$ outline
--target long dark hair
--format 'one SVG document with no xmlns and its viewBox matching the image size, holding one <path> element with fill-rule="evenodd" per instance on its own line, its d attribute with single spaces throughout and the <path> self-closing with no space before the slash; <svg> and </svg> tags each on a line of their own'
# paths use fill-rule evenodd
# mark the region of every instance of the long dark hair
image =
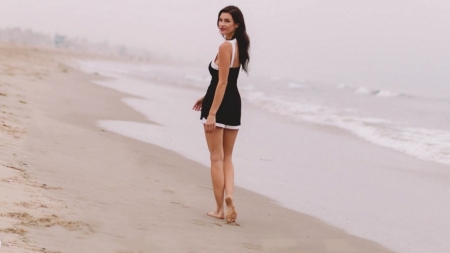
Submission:
<svg viewBox="0 0 450 253">
<path fill-rule="evenodd" d="M 229 13 L 232 17 L 234 22 L 238 24 L 238 26 L 233 37 L 237 39 L 239 50 L 239 60 L 241 64 L 244 71 L 248 73 L 248 64 L 250 60 L 249 52 L 250 42 L 249 37 L 246 32 L 246 28 L 244 18 L 242 13 L 238 7 L 234 6 L 227 6 L 219 12 L 217 21 L 217 25 L 219 25 L 219 18 L 222 13 Z"/>
</svg>

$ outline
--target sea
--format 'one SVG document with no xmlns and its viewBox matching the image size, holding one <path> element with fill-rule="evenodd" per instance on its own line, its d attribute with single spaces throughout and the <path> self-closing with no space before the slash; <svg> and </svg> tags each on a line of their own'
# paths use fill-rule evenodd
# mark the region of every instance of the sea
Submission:
<svg viewBox="0 0 450 253">
<path fill-rule="evenodd" d="M 236 185 L 267 196 L 282 206 L 317 217 L 352 234 L 378 242 L 397 252 L 412 253 L 450 253 L 450 200 L 450 49 L 450 33 L 445 32 L 450 19 L 446 14 L 450 7 L 445 1 L 346 1 L 262 1 L 258 4 L 248 1 L 236 1 L 244 12 L 251 41 L 251 59 L 248 74 L 241 71 L 238 84 L 243 101 L 243 119 L 235 149 Z M 208 65 L 215 55 L 222 39 L 214 27 L 219 3 L 213 0 L 201 11 L 209 11 L 212 25 L 196 27 L 197 22 L 204 23 L 197 15 L 191 19 L 195 5 L 179 2 L 161 26 L 167 33 L 150 33 L 155 43 L 154 61 L 134 63 L 99 61 L 76 61 L 72 66 L 88 73 L 112 78 L 94 82 L 95 84 L 121 91 L 128 95 L 121 101 L 146 116 L 149 122 L 114 121 L 104 118 L 97 123 L 101 128 L 172 150 L 207 167 L 210 163 L 199 113 L 192 110 L 195 101 L 204 95 L 210 81 Z"/>
</svg>

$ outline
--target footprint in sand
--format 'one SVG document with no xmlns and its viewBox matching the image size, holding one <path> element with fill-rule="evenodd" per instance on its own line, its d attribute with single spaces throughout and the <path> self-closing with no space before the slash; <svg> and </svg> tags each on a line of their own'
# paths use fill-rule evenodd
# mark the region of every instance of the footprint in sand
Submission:
<svg viewBox="0 0 450 253">
<path fill-rule="evenodd" d="M 164 193 L 173 194 L 174 194 L 174 191 L 170 190 L 163 190 Z"/>
<path fill-rule="evenodd" d="M 171 204 L 177 205 L 183 208 L 189 208 L 189 207 L 184 205 L 184 204 L 177 202 L 171 202 Z"/>
<path fill-rule="evenodd" d="M 249 243 L 244 243 L 242 244 L 244 248 L 256 250 L 261 250 L 262 248 L 261 246 Z"/>
<path fill-rule="evenodd" d="M 194 224 L 198 226 L 205 226 L 206 223 L 204 221 L 198 220 L 193 219 L 192 222 Z"/>
<path fill-rule="evenodd" d="M 194 220 L 196 219 L 191 220 L 193 224 L 194 224 L 198 226 L 202 226 L 215 227 L 213 226 L 218 227 L 222 227 L 222 224 L 214 222 L 215 223 L 208 223 L 200 220 Z"/>
</svg>

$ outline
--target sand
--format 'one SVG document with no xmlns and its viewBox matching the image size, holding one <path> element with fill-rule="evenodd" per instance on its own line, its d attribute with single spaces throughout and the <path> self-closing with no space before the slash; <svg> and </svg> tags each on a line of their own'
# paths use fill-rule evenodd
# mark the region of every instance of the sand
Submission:
<svg viewBox="0 0 450 253">
<path fill-rule="evenodd" d="M 98 127 L 95 121 L 104 119 L 117 120 L 126 120 L 149 123 L 147 119 L 119 101 L 125 95 L 91 83 L 105 77 L 81 73 L 65 64 L 72 59 L 95 57 L 75 53 L 5 44 L 0 44 L 0 228 L 1 252 L 104 252 L 127 253 L 152 252 L 385 252 L 392 252 L 376 243 L 350 235 L 313 217 L 281 207 L 272 200 L 238 187 L 235 192 L 238 215 L 237 224 L 230 225 L 206 215 L 215 206 L 208 168 L 185 158 L 172 151 L 115 134 Z"/>
</svg>

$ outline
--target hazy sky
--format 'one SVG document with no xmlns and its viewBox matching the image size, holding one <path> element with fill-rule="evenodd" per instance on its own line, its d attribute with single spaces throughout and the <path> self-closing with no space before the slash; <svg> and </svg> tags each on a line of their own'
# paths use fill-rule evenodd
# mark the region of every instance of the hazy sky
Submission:
<svg viewBox="0 0 450 253">
<path fill-rule="evenodd" d="M 214 56 L 221 40 L 216 28 L 216 15 L 221 8 L 230 4 L 238 5 L 244 14 L 252 43 L 252 67 L 255 72 L 319 79 L 328 81 L 352 83 L 360 82 L 373 83 L 429 83 L 433 85 L 450 85 L 450 1 L 446 0 L 288 0 L 281 1 L 259 0 L 224 1 L 214 0 L 203 1 L 167 0 L 38 0 L 0 0 L 0 28 L 17 26 L 51 34 L 60 33 L 70 36 L 85 37 L 93 41 L 107 40 L 112 43 L 122 43 L 148 49 L 154 53 L 205 64 Z"/>
</svg>

